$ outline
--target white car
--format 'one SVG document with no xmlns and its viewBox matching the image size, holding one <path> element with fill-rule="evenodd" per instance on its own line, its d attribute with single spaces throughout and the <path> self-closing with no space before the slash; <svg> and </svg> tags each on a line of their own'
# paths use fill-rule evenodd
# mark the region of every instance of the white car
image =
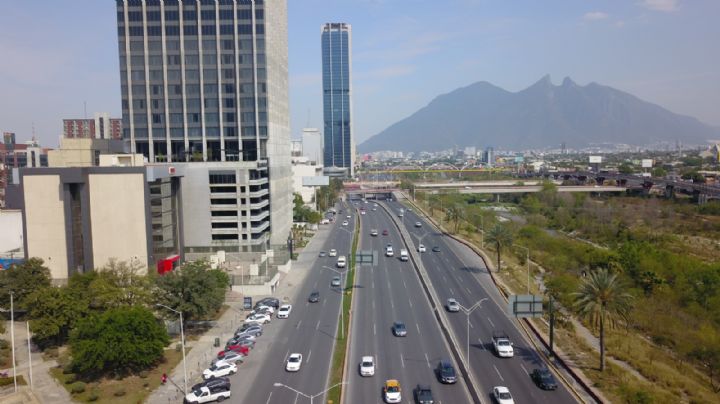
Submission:
<svg viewBox="0 0 720 404">
<path fill-rule="evenodd" d="M 448 298 L 447 301 L 446 305 L 448 312 L 458 312 L 460 311 L 460 307 L 458 302 L 453 298 Z"/>
<path fill-rule="evenodd" d="M 346 220 L 342 222 L 343 227 L 344 226 L 348 226 L 348 224 L 349 224 L 347 220 Z"/>
<path fill-rule="evenodd" d="M 303 360 L 302 354 L 298 353 L 293 353 L 288 357 L 286 365 L 286 371 L 291 372 L 295 372 L 299 371 L 302 364 L 302 360 Z"/>
<path fill-rule="evenodd" d="M 418 252 L 422 253 L 426 252 L 426 246 L 425 248 L 424 244 L 419 244 L 418 248 Z"/>
<path fill-rule="evenodd" d="M 234 374 L 237 372 L 237 367 L 235 363 L 231 363 L 224 361 L 218 361 L 209 368 L 203 371 L 203 378 L 206 380 L 211 378 L 222 377 Z"/>
<path fill-rule="evenodd" d="M 422 227 L 422 223 L 418 221 L 418 222 L 415 223 L 415 227 L 419 228 Z"/>
<path fill-rule="evenodd" d="M 274 314 L 275 309 L 271 306 L 263 305 L 257 306 L 254 310 L 249 313 L 250 315 L 262 313 L 270 314 Z"/>
<path fill-rule="evenodd" d="M 351 219 L 351 215 L 347 215 L 346 217 L 347 219 Z"/>
<path fill-rule="evenodd" d="M 387 246 L 386 249 L 385 255 L 388 257 L 392 257 L 394 256 L 394 252 L 392 246 Z"/>
<path fill-rule="evenodd" d="M 286 304 L 280 307 L 277 313 L 277 318 L 283 319 L 287 319 L 292 309 L 292 305 Z"/>
<path fill-rule="evenodd" d="M 345 256 L 342 256 L 338 257 L 336 265 L 339 268 L 345 268 L 347 263 L 346 257 Z"/>
<path fill-rule="evenodd" d="M 493 389 L 493 397 L 498 404 L 514 404 L 514 401 L 510 393 L 508 388 L 503 386 L 495 386 Z"/>
<path fill-rule="evenodd" d="M 377 236 L 378 234 L 378 230 L 376 229 L 371 229 L 370 235 L 373 236 Z"/>
<path fill-rule="evenodd" d="M 330 220 L 328 219 L 322 219 L 320 223 L 320 224 L 325 225 L 330 223 Z"/>
<path fill-rule="evenodd" d="M 244 322 L 246 324 L 264 324 L 268 323 L 272 320 L 271 319 L 270 315 L 261 313 L 257 313 L 259 314 L 254 314 L 247 318 Z"/>
<path fill-rule="evenodd" d="M 328 256 L 330 257 L 334 257 L 337 256 L 337 250 L 335 249 L 330 249 Z"/>
<path fill-rule="evenodd" d="M 199 404 L 212 402 L 217 401 L 219 402 L 231 397 L 231 390 L 212 391 L 207 387 L 202 387 L 195 390 L 185 396 L 185 403 L 192 404 Z"/>
<path fill-rule="evenodd" d="M 374 358 L 371 356 L 363 356 L 361 360 L 360 367 L 360 372 L 361 376 L 373 376 L 375 373 L 375 369 Z"/>
<path fill-rule="evenodd" d="M 362 210 L 360 211 L 361 215 L 365 215 L 366 213 L 366 211 L 364 210 Z"/>
</svg>

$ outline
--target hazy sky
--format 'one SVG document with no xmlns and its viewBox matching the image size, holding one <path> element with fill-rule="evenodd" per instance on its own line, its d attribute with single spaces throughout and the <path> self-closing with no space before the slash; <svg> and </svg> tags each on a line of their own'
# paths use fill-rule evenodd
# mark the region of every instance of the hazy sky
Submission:
<svg viewBox="0 0 720 404">
<path fill-rule="evenodd" d="M 290 99 L 293 137 L 297 137 L 304 126 L 322 127 L 320 28 L 324 22 L 348 22 L 353 28 L 353 77 L 355 130 L 358 143 L 417 110 L 438 95 L 477 81 L 487 81 L 514 92 L 523 89 L 549 73 L 557 85 L 567 75 L 582 85 L 593 81 L 618 88 L 677 112 L 697 117 L 704 122 L 720 126 L 720 23 L 720 1 L 714 0 L 384 0 L 289 0 Z M 83 101 L 87 102 L 88 115 L 101 110 L 120 116 L 119 75 L 114 0 L 0 0 L 0 131 L 14 131 L 23 142 L 31 137 L 33 121 L 38 139 L 47 146 L 56 146 L 62 130 L 61 119 L 83 116 Z"/>
</svg>

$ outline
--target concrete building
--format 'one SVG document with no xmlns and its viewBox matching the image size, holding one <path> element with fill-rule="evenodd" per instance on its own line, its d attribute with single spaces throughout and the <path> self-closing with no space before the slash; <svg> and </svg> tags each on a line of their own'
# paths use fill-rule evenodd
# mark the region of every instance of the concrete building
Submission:
<svg viewBox="0 0 720 404">
<path fill-rule="evenodd" d="M 345 168 L 349 176 L 354 176 L 355 149 L 352 110 L 352 100 L 351 25 L 346 23 L 327 23 L 321 27 L 323 82 L 324 127 L 324 154 L 323 163 L 329 173 L 338 173 L 334 168 Z"/>
<path fill-rule="evenodd" d="M 323 139 L 318 129 L 316 128 L 303 128 L 302 135 L 303 155 L 307 157 L 311 161 L 313 161 L 319 164 L 323 162 Z"/>
<path fill-rule="evenodd" d="M 9 132 L 3 132 L 3 141 L 0 145 L 0 208 L 6 207 L 6 193 L 12 182 L 12 173 L 13 169 L 25 167 L 42 167 L 48 165 L 48 149 L 42 147 L 34 140 L 21 144 L 16 143 L 15 133 Z"/>
<path fill-rule="evenodd" d="M 63 119 L 63 138 L 83 138 L 106 139 L 122 139 L 122 120 L 118 118 L 110 118 L 109 113 L 95 113 L 93 119 Z"/>
<path fill-rule="evenodd" d="M 112 258 L 148 268 L 166 259 L 177 260 L 182 252 L 182 217 L 180 199 L 180 173 L 163 166 L 145 166 L 135 167 L 115 166 L 104 167 L 27 168 L 20 169 L 20 185 L 23 196 L 23 216 L 24 250 L 27 257 L 41 257 L 48 267 L 55 282 L 62 283 L 75 273 L 82 273 L 104 267 Z"/>
<path fill-rule="evenodd" d="M 291 141 L 291 157 L 294 157 L 292 158 L 303 156 L 303 145 L 302 140 L 298 140 L 294 139 L 292 140 Z"/>
<path fill-rule="evenodd" d="M 315 194 L 315 187 L 309 186 L 303 186 L 303 177 L 314 177 L 323 175 L 323 166 L 318 164 L 304 156 L 293 158 L 292 166 L 293 174 L 293 193 L 297 193 L 300 194 L 305 204 L 313 204 L 317 202 L 314 200 Z"/>
<path fill-rule="evenodd" d="M 129 143 L 131 152 L 143 154 L 152 163 L 184 164 L 187 176 L 183 178 L 184 188 L 191 190 L 183 202 L 193 212 L 185 235 L 188 248 L 209 253 L 223 249 L 257 248 L 260 242 L 285 246 L 292 220 L 292 181 L 288 101 L 287 0 L 259 1 L 237 0 L 208 1 L 204 0 L 116 0 L 119 46 L 123 125 L 123 138 Z M 220 224 L 219 211 L 235 224 Z M 236 182 L 212 183 L 232 180 Z"/>
<path fill-rule="evenodd" d="M 48 167 L 88 167 L 100 165 L 100 159 L 102 155 L 123 153 L 124 149 L 124 141 L 117 139 L 81 138 L 66 138 L 64 137 L 60 139 L 60 148 L 56 150 L 52 150 L 48 151 Z"/>
</svg>

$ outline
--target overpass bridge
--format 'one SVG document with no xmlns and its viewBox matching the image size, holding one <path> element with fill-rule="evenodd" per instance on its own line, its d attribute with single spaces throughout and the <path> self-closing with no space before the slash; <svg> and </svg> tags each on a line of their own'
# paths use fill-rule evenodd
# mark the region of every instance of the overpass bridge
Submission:
<svg viewBox="0 0 720 404">
<path fill-rule="evenodd" d="M 543 185 L 515 185 L 513 186 L 467 186 L 460 188 L 451 188 L 443 187 L 435 188 L 429 187 L 423 188 L 435 194 L 445 190 L 452 190 L 462 194 L 501 194 L 524 193 L 534 193 L 542 191 Z M 582 192 L 625 193 L 628 188 L 616 186 L 583 185 L 577 186 L 562 186 L 557 186 L 557 191 L 562 193 L 571 192 Z"/>
</svg>

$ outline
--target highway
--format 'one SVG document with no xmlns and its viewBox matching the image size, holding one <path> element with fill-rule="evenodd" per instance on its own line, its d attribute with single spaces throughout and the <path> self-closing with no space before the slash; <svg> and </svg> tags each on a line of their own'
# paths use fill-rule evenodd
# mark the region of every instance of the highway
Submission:
<svg viewBox="0 0 720 404">
<path fill-rule="evenodd" d="M 434 372 L 440 360 L 452 358 L 411 261 L 402 262 L 399 258 L 400 249 L 404 248 L 400 234 L 383 208 L 372 211 L 372 203 L 362 204 L 368 212 L 361 216 L 361 235 L 358 250 L 377 250 L 378 262 L 374 265 L 357 266 L 351 328 L 352 333 L 346 371 L 345 404 L 383 403 L 382 386 L 387 379 L 397 379 L 402 387 L 402 403 L 414 402 L 413 391 L 418 383 L 431 386 L 436 403 L 468 403 L 472 401 L 458 371 L 459 383 L 452 385 L 440 384 Z M 376 374 L 371 377 L 360 377 L 359 365 L 362 356 L 374 356 L 376 363 Z M 394 337 L 390 329 L 394 321 L 403 321 L 407 328 L 407 337 Z M 387 243 L 392 244 L 396 256 L 387 258 L 384 254 Z M 379 230 L 377 236 L 370 236 L 371 229 Z M 382 236 L 383 230 L 388 230 L 388 235 Z"/>
<path fill-rule="evenodd" d="M 253 350 L 246 362 L 240 365 L 238 373 L 231 377 L 233 395 L 229 401 L 237 403 L 253 403 L 280 404 L 309 402 L 309 400 L 282 386 L 274 386 L 275 383 L 282 383 L 306 394 L 313 395 L 323 392 L 328 386 L 331 357 L 338 327 L 341 295 L 339 288 L 330 286 L 332 278 L 337 275 L 332 271 L 322 268 L 326 266 L 335 268 L 336 257 L 317 257 L 306 269 L 291 269 L 310 271 L 299 285 L 294 301 L 283 302 L 283 296 L 275 296 L 281 299 L 281 304 L 288 303 L 292 304 L 293 308 L 288 319 L 278 319 L 273 316 L 272 322 L 264 327 L 266 333 L 258 339 L 256 350 L 266 349 L 261 363 L 253 359 Z M 355 212 L 350 213 L 351 208 L 343 205 L 343 214 L 339 213 L 327 240 L 321 248 L 326 252 L 333 248 L 338 250 L 338 256 L 344 255 L 349 258 L 355 223 Z M 303 363 L 299 372 L 291 373 L 285 371 L 285 364 L 287 356 L 292 353 L 302 353 Z M 320 291 L 320 303 L 308 303 L 308 295 L 315 290 Z M 325 402 L 323 394 L 315 398 L 315 402 Z M 348 220 L 348 226 L 342 226 L 342 220 Z M 351 213 L 351 219 L 344 218 Z"/>
<path fill-rule="evenodd" d="M 471 249 L 443 235 L 424 218 L 406 210 L 401 223 L 409 232 L 416 248 L 422 242 L 427 248 L 427 252 L 421 254 L 424 266 L 429 276 L 428 282 L 432 284 L 444 306 L 445 299 L 453 297 L 463 306 L 470 307 L 483 298 L 489 298 L 470 315 L 470 367 L 475 380 L 479 383 L 478 389 L 490 403 L 491 387 L 499 385 L 508 387 L 516 403 L 576 403 L 576 399 L 561 382 L 557 391 L 544 391 L 535 386 L 528 373 L 544 364 L 533 347 L 520 333 L 518 322 L 506 314 L 506 304 L 495 287 L 482 260 Z M 505 331 L 513 342 L 515 354 L 514 358 L 500 358 L 494 354 L 491 338 L 493 331 Z M 451 329 L 460 345 L 462 354 L 466 355 L 467 320 L 465 313 L 448 313 Z M 403 205 L 397 201 L 387 202 L 388 209 L 396 216 Z M 434 246 L 441 247 L 439 252 L 431 251 Z M 421 222 L 421 227 L 416 227 L 415 222 Z"/>
</svg>

